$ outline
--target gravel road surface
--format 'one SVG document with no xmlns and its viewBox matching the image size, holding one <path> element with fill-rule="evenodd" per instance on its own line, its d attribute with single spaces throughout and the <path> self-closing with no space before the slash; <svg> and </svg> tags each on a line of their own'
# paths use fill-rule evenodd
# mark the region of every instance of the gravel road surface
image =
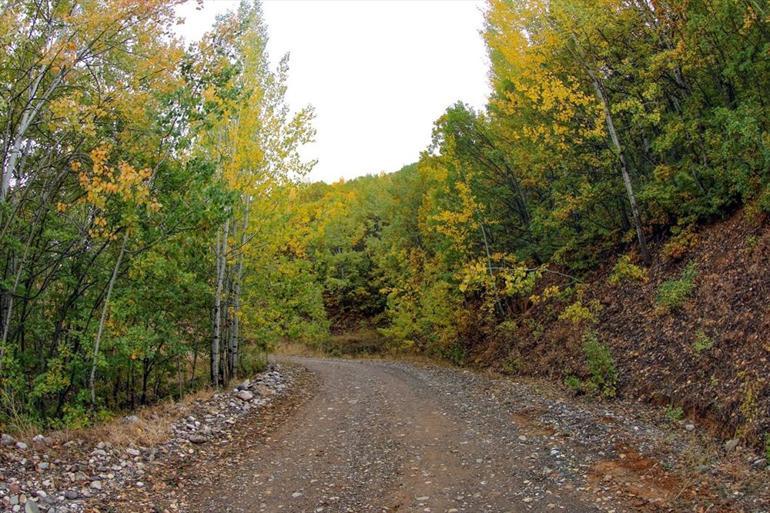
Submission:
<svg viewBox="0 0 770 513">
<path fill-rule="evenodd" d="M 193 463 L 180 481 L 187 483 L 183 510 L 192 512 L 309 513 L 428 512 L 441 513 L 594 512 L 621 513 L 627 512 L 770 513 L 770 469 L 764 459 L 745 449 L 726 448 L 689 420 L 667 420 L 663 410 L 625 401 L 603 401 L 570 397 L 564 391 L 542 382 L 524 382 L 453 368 L 400 362 L 283 357 L 280 361 L 292 368 L 309 370 L 313 385 L 299 386 L 291 405 L 233 437 L 229 457 L 209 453 L 206 468 Z"/>
<path fill-rule="evenodd" d="M 393 362 L 291 358 L 292 362 L 307 367 L 320 379 L 317 391 L 296 412 L 291 421 L 281 425 L 237 468 L 223 472 L 212 485 L 197 490 L 191 502 L 192 510 L 211 512 L 450 512 L 497 513 L 541 511 L 568 511 L 574 513 L 593 511 L 672 511 L 671 502 L 699 492 L 688 483 L 681 484 L 654 461 L 641 457 L 640 451 L 653 449 L 650 440 L 665 438 L 657 428 L 609 410 L 601 402 L 579 404 L 506 379 L 496 379 L 466 371 Z"/>
</svg>

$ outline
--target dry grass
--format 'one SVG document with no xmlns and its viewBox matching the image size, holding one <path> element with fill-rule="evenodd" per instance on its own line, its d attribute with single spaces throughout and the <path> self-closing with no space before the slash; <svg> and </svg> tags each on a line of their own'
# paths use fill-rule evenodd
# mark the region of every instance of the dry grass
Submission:
<svg viewBox="0 0 770 513">
<path fill-rule="evenodd" d="M 74 430 L 63 430 L 54 432 L 49 435 L 55 442 L 62 443 L 72 440 L 78 439 L 94 444 L 101 442 L 108 443 L 116 447 L 141 446 L 150 446 L 159 444 L 169 439 L 172 435 L 171 427 L 178 419 L 189 414 L 192 406 L 196 401 L 204 401 L 210 399 L 213 395 L 213 389 L 206 388 L 188 394 L 178 401 L 169 400 L 137 410 L 134 414 L 138 419 L 130 422 L 122 416 L 100 424 L 86 428 Z"/>
<path fill-rule="evenodd" d="M 276 347 L 273 352 L 273 354 L 283 356 L 293 356 L 316 357 L 321 357 L 325 356 L 324 352 L 316 348 L 311 348 L 304 344 L 296 342 L 286 341 L 281 341 Z"/>
</svg>

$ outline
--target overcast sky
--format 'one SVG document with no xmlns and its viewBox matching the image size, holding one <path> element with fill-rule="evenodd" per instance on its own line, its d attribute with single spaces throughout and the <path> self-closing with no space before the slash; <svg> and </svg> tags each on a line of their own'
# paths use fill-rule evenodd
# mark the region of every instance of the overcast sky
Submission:
<svg viewBox="0 0 770 513">
<path fill-rule="evenodd" d="M 429 144 L 433 121 L 452 103 L 461 100 L 476 107 L 483 106 L 488 94 L 487 59 L 480 31 L 483 24 L 483 1 L 471 0 L 265 0 L 263 6 L 270 37 L 269 50 L 273 64 L 286 52 L 291 53 L 288 101 L 295 108 L 311 103 L 316 109 L 317 141 L 303 150 L 303 155 L 319 161 L 309 179 L 329 181 L 383 171 L 395 171 L 403 165 L 416 161 L 420 152 Z M 238 1 L 206 0 L 201 11 L 192 3 L 182 6 L 177 12 L 187 20 L 178 32 L 189 41 L 199 38 L 212 24 L 216 14 L 237 7 Z"/>
</svg>

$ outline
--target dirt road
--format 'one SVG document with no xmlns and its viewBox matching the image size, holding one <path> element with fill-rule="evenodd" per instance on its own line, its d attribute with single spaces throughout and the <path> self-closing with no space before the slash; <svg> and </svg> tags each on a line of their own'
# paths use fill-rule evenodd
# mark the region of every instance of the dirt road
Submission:
<svg viewBox="0 0 770 513">
<path fill-rule="evenodd" d="M 318 390 L 287 420 L 236 466 L 226 467 L 210 485 L 197 488 L 189 503 L 193 511 L 218 512 L 448 512 L 489 513 L 565 511 L 575 513 L 596 511 L 693 511 L 696 503 L 722 505 L 717 492 L 696 481 L 683 480 L 667 470 L 682 463 L 691 447 L 643 420 L 601 403 L 579 403 L 535 387 L 458 370 L 401 363 L 293 358 L 293 362 L 309 368 L 319 379 Z M 667 450 L 661 454 L 657 443 L 665 439 Z M 656 460 L 645 455 L 657 453 Z"/>
</svg>

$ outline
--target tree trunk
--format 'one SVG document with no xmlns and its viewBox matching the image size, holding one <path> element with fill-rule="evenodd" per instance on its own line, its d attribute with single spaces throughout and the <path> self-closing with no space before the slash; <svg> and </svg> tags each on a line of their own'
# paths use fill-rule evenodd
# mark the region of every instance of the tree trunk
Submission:
<svg viewBox="0 0 770 513">
<path fill-rule="evenodd" d="M 614 124 L 610 108 L 609 102 L 595 74 L 592 70 L 588 69 L 588 73 L 593 83 L 594 88 L 602 103 L 606 121 L 607 128 L 621 165 L 621 172 L 631 209 L 633 222 L 637 235 L 642 258 L 645 263 L 649 263 L 649 254 L 645 237 L 643 231 L 638 207 L 628 169 L 627 160 L 617 134 Z"/>
<path fill-rule="evenodd" d="M 128 237 L 128 232 L 126 229 L 123 239 L 120 251 L 109 282 L 103 305 L 99 324 L 94 346 L 92 363 L 89 380 L 89 384 L 92 404 L 96 404 L 95 387 L 95 376 L 101 339 L 106 318 L 109 306 L 110 297 L 113 289 L 126 248 Z"/>
<path fill-rule="evenodd" d="M 210 369 L 212 385 L 216 387 L 220 386 L 220 351 L 222 308 L 222 296 L 225 273 L 227 245 L 229 228 L 229 217 L 225 222 L 221 239 L 218 236 L 216 251 L 216 285 L 213 318 L 213 335 L 211 345 L 211 362 Z"/>
<path fill-rule="evenodd" d="M 244 218 L 241 230 L 240 244 L 238 260 L 235 273 L 233 287 L 233 310 L 231 320 L 232 323 L 230 331 L 229 352 L 229 361 L 230 375 L 234 377 L 236 375 L 239 362 L 239 317 L 241 286 L 243 271 L 243 250 L 247 242 L 247 233 L 249 221 L 250 203 L 250 199 L 247 198 L 244 209 Z"/>
</svg>

